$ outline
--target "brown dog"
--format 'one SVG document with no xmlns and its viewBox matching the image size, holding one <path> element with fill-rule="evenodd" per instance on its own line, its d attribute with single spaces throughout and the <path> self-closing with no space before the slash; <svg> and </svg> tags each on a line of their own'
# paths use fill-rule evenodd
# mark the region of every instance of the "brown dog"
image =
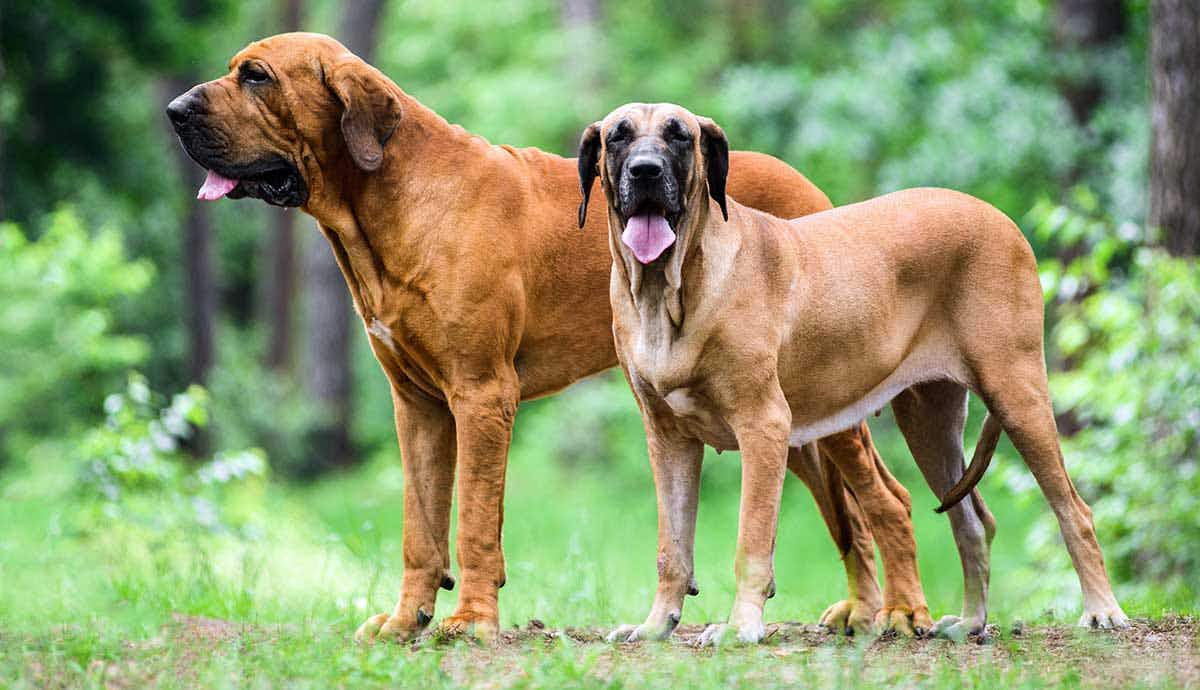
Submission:
<svg viewBox="0 0 1200 690">
<path fill-rule="evenodd" d="M 1024 458 L 1055 512 L 1083 588 L 1085 625 L 1124 626 L 1128 621 L 1113 596 L 1086 504 L 1077 494 L 1064 468 L 1048 393 L 1042 345 L 1043 302 L 1035 258 L 1019 229 L 1005 215 L 979 200 L 948 190 L 914 189 L 786 222 L 727 199 L 728 144 L 720 127 L 675 105 L 629 104 L 588 128 L 581 141 L 579 167 L 584 194 L 599 174 L 606 197 L 612 267 L 610 288 L 617 353 L 642 410 L 659 499 L 660 583 L 650 619 L 681 605 L 691 535 L 677 506 L 695 504 L 698 485 L 681 475 L 698 462 L 703 444 L 743 451 L 743 475 L 736 562 L 737 592 L 728 625 L 709 626 L 699 642 L 716 643 L 731 629 L 744 642 L 763 637 L 762 609 L 772 589 L 772 565 L 781 488 L 789 450 L 849 425 L 895 398 L 894 411 L 913 453 L 925 466 L 962 471 L 962 414 L 969 389 L 982 397 L 990 410 L 972 468 L 985 467 L 1002 426 Z M 904 522 L 903 508 L 846 465 L 840 465 L 876 533 L 889 577 L 892 540 L 881 535 L 884 526 Z M 954 500 L 971 492 L 976 470 L 948 494 Z M 906 539 L 899 552 L 910 548 L 911 532 L 891 530 L 888 537 Z"/>
<path fill-rule="evenodd" d="M 298 206 L 317 219 L 338 260 L 377 357 L 391 384 L 405 477 L 402 591 L 394 612 L 371 617 L 357 632 L 360 639 L 413 636 L 431 621 L 438 587 L 452 588 L 448 539 L 452 487 L 457 469 L 459 499 L 457 556 L 462 589 L 457 610 L 443 624 L 444 629 L 493 636 L 498 626 L 497 590 L 506 581 L 500 533 L 506 459 L 514 413 L 519 401 L 554 393 L 580 378 L 616 365 L 606 287 L 611 264 L 603 235 L 603 213 L 598 199 L 590 233 L 577 232 L 575 162 L 536 150 L 494 146 L 437 116 L 334 40 L 315 34 L 284 34 L 252 44 L 232 58 L 228 75 L 195 87 L 172 102 L 167 111 L 188 153 L 209 171 L 201 198 L 254 197 L 275 205 Z M 827 610 L 822 621 L 839 628 L 866 627 L 881 607 L 871 536 L 836 472 L 813 452 L 791 458 L 791 466 L 811 488 L 845 561 L 852 596 Z M 827 198 L 798 173 L 777 160 L 757 153 L 732 153 L 729 192 L 748 204 L 789 218 L 830 207 Z M 887 572 L 888 608 L 880 612 L 880 624 L 912 634 L 930 626 L 911 552 L 904 572 Z M 891 493 L 891 501 L 907 504 L 908 496 L 879 463 L 865 425 L 822 442 L 821 454 L 864 469 Z"/>
</svg>

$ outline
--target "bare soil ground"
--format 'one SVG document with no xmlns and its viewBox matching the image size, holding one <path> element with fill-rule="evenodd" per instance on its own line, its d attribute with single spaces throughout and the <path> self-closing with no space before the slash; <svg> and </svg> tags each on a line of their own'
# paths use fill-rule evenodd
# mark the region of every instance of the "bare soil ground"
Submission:
<svg viewBox="0 0 1200 690">
<path fill-rule="evenodd" d="M 522 628 L 505 630 L 497 644 L 489 646 L 430 638 L 411 644 L 358 648 L 336 630 L 314 632 L 297 626 L 254 625 L 176 614 L 152 638 L 123 644 L 117 653 L 93 660 L 74 671 L 53 662 L 53 655 L 30 657 L 27 678 L 40 687 L 74 687 L 80 681 L 106 688 L 208 687 L 214 684 L 251 685 L 283 683 L 304 686 L 410 685 L 409 676 L 427 680 L 426 687 L 662 687 L 666 686 L 697 687 L 818 685 L 907 687 L 923 685 L 1118 687 L 1200 687 L 1200 618 L 1174 616 L 1138 621 L 1127 631 L 1090 631 L 1062 625 L 1016 626 L 963 642 L 890 636 L 857 640 L 836 635 L 815 625 L 791 623 L 773 624 L 763 645 L 700 649 L 693 646 L 704 626 L 681 626 L 669 642 L 610 645 L 602 640 L 606 629 L 548 629 L 535 619 Z M 411 676 L 395 675 L 407 665 Z"/>
</svg>

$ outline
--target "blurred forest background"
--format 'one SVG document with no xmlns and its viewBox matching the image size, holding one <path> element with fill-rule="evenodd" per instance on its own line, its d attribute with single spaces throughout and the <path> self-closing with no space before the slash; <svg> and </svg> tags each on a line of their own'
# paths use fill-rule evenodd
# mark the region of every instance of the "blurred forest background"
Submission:
<svg viewBox="0 0 1200 690">
<path fill-rule="evenodd" d="M 582 127 L 626 100 L 675 101 L 722 123 L 735 147 L 770 152 L 800 169 L 840 205 L 908 186 L 942 185 L 980 196 L 1019 221 L 1038 253 L 1047 295 L 1049 365 L 1069 469 L 1093 509 L 1111 571 L 1130 614 L 1196 607 L 1200 549 L 1200 349 L 1195 346 L 1200 300 L 1200 11 L 1190 0 L 817 0 L 800 4 L 777 0 L 408 0 L 241 2 L 222 0 L 5 2 L 0 21 L 0 515 L 12 528 L 0 537 L 0 577 L 35 588 L 58 582 L 65 613 L 81 591 L 110 604 L 148 596 L 129 569 L 161 574 L 181 539 L 212 563 L 186 563 L 209 574 L 162 596 L 161 607 L 230 616 L 287 616 L 254 600 L 288 570 L 331 599 L 348 624 L 389 606 L 399 578 L 400 478 L 388 386 L 371 354 L 329 250 L 308 216 L 250 201 L 201 204 L 194 200 L 201 170 L 185 157 L 162 113 L 171 95 L 224 73 L 229 56 L 253 39 L 293 28 L 330 32 L 444 117 L 496 142 L 572 155 Z M 516 427 L 505 530 L 511 565 L 503 615 L 633 620 L 653 589 L 653 495 L 638 414 L 620 376 L 609 373 L 522 408 Z M 982 488 L 998 514 L 995 605 L 1015 615 L 1078 611 L 1078 589 L 1049 511 L 1016 453 L 1004 446 Z M 814 599 L 768 614 L 812 619 L 844 589 L 834 554 L 809 499 L 790 481 L 780 545 L 781 594 L 813 587 Z M 947 528 L 886 412 L 871 422 L 886 461 L 915 495 L 923 569 L 937 614 L 957 609 L 961 578 Z M 727 455 L 706 464 L 702 527 L 703 575 L 730 592 L 738 467 Z M 34 605 L 14 586 L 0 598 L 0 616 L 10 623 Z M 93 554 L 95 583 L 54 564 L 76 563 L 74 549 Z M 280 556 L 287 538 L 325 556 Z M 230 585 L 226 566 L 257 585 Z"/>
</svg>

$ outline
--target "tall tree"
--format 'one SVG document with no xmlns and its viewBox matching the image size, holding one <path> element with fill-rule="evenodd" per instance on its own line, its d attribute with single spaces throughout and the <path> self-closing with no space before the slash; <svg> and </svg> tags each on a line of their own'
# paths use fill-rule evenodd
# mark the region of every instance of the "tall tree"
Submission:
<svg viewBox="0 0 1200 690">
<path fill-rule="evenodd" d="M 1171 254 L 1178 256 L 1200 256 L 1200 4 L 1193 0 L 1154 0 L 1151 4 L 1152 136 L 1149 223 L 1162 229 L 1164 245 Z"/>
<path fill-rule="evenodd" d="M 287 370 L 292 364 L 293 297 L 296 287 L 295 213 L 285 208 L 273 209 L 273 228 L 265 246 L 267 273 L 265 289 L 265 319 L 268 325 L 268 349 L 266 359 L 267 367 L 277 371 Z M 280 27 L 282 31 L 297 31 L 301 28 L 302 0 L 282 0 Z"/>
<path fill-rule="evenodd" d="M 310 233 L 305 247 L 306 301 L 306 338 L 309 364 L 305 369 L 307 390 L 322 408 L 322 417 L 310 432 L 305 470 L 314 473 L 330 467 L 345 467 L 354 462 L 349 430 L 352 388 L 351 355 L 351 304 L 344 279 L 326 242 L 315 233 Z M 339 21 L 339 38 L 353 52 L 369 62 L 373 58 L 378 26 L 384 4 L 382 0 L 357 0 L 343 5 Z"/>
<path fill-rule="evenodd" d="M 215 327 L 218 296 L 212 257 L 212 235 L 208 204 L 190 203 L 186 205 L 183 227 L 183 258 L 185 266 L 185 304 L 187 339 L 189 344 L 188 378 L 193 382 L 204 384 L 215 360 Z M 203 181 L 202 172 L 177 142 L 169 141 L 175 157 L 181 179 L 189 191 L 198 189 Z M 164 80 L 161 89 L 164 103 L 196 83 L 195 77 L 187 74 L 176 74 Z"/>
</svg>

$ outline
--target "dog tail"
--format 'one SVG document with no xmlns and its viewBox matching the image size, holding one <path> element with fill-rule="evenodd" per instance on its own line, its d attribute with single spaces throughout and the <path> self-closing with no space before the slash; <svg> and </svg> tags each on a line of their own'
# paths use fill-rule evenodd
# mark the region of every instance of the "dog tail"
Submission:
<svg viewBox="0 0 1200 690">
<path fill-rule="evenodd" d="M 971 492 L 982 478 L 989 466 L 1002 429 L 1000 423 L 990 412 L 985 418 L 977 445 L 971 461 L 962 477 L 943 498 L 940 506 L 934 510 L 938 513 L 942 513 L 953 507 Z"/>
</svg>

